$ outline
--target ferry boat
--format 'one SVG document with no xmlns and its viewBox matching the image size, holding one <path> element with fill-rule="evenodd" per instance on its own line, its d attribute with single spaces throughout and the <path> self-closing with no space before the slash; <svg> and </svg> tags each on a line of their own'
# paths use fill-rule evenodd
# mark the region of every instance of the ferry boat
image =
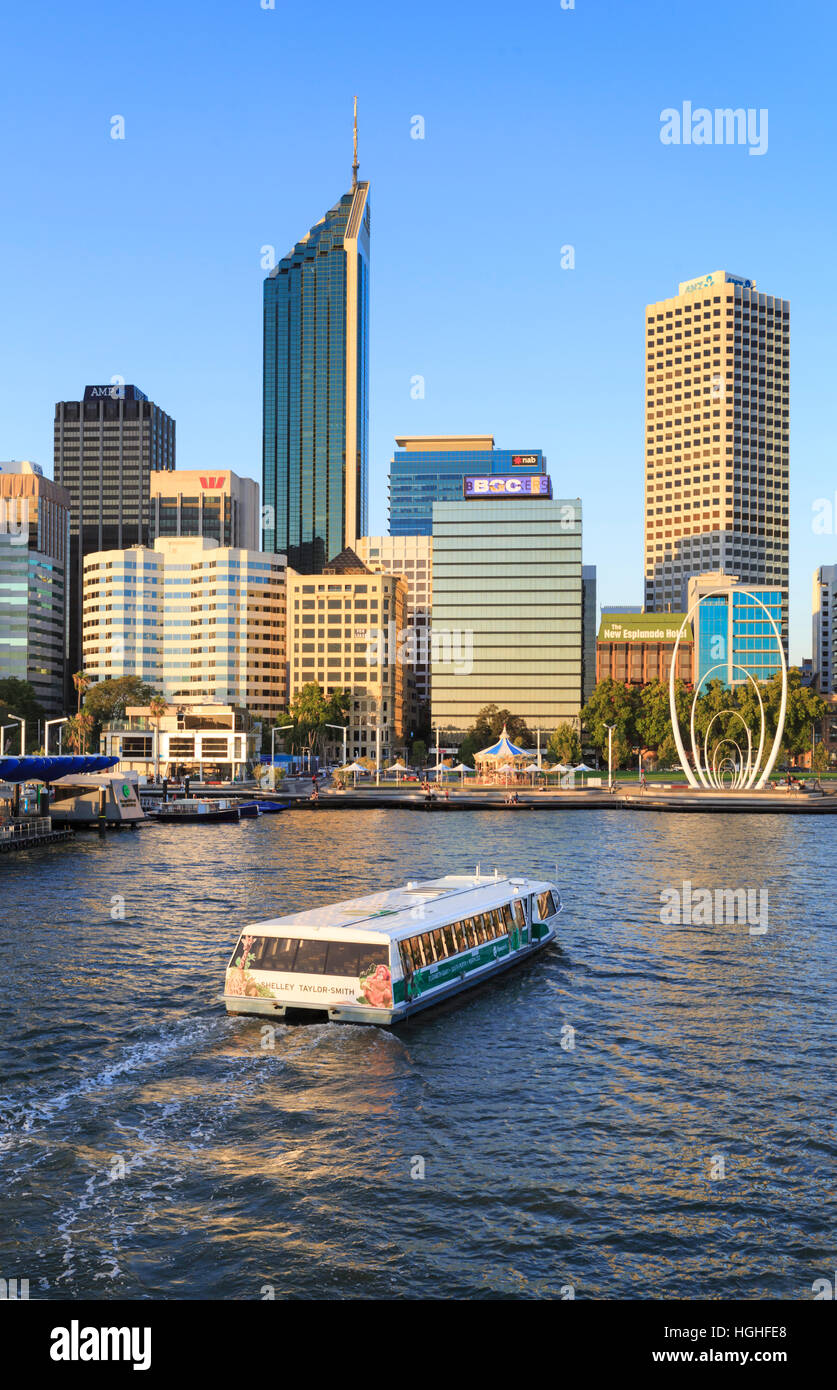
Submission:
<svg viewBox="0 0 837 1390">
<path fill-rule="evenodd" d="M 233 801 L 225 799 L 210 799 L 185 798 L 156 803 L 153 807 L 149 806 L 146 810 L 146 818 L 156 822 L 195 823 L 203 824 L 237 822 L 240 818 L 239 806 Z"/>
<path fill-rule="evenodd" d="M 557 887 L 547 880 L 477 874 L 449 875 L 248 925 L 242 931 L 226 970 L 223 1000 L 228 1013 L 261 1015 L 293 1021 L 308 1016 L 325 1020 L 390 1026 L 497 976 L 530 958 L 554 940 L 562 904 Z"/>
</svg>

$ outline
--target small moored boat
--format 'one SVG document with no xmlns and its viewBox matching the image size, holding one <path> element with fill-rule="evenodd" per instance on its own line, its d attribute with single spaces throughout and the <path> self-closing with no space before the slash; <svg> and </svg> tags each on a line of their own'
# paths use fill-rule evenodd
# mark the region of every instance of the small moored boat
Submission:
<svg viewBox="0 0 837 1390">
<path fill-rule="evenodd" d="M 148 820 L 159 822 L 200 823 L 237 822 L 240 818 L 239 806 L 230 800 L 220 799 L 216 800 L 208 799 L 185 798 L 162 802 L 153 808 L 145 810 Z"/>
<path fill-rule="evenodd" d="M 336 1021 L 389 1026 L 481 984 L 532 957 L 554 940 L 562 906 L 558 889 L 548 880 L 479 875 L 451 875 L 248 925 L 243 929 L 228 965 L 222 999 L 228 1012 L 294 1019 L 306 1015 Z"/>
</svg>

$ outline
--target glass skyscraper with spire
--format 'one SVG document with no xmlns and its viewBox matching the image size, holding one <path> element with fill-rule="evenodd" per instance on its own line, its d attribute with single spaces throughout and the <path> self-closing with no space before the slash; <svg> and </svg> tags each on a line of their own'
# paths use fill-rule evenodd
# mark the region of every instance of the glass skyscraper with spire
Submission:
<svg viewBox="0 0 837 1390">
<path fill-rule="evenodd" d="M 263 527 L 263 550 L 285 553 L 290 568 L 312 574 L 367 532 L 368 480 L 368 341 L 370 216 L 369 183 L 353 179 L 353 187 L 271 271 L 264 284 L 263 490 L 266 523 Z"/>
</svg>

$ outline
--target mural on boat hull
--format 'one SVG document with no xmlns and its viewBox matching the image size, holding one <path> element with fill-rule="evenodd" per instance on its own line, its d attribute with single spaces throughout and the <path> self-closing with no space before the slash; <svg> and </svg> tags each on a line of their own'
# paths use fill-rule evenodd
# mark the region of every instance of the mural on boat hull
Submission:
<svg viewBox="0 0 837 1390">
<path fill-rule="evenodd" d="M 252 948 L 256 938 L 252 936 L 243 936 L 240 943 L 241 951 L 226 972 L 225 993 L 229 995 L 251 997 L 275 998 L 273 990 L 255 980 L 250 971 L 254 958 Z"/>
<path fill-rule="evenodd" d="M 375 1008 L 383 1008 L 392 1007 L 393 1001 L 391 974 L 387 966 L 379 964 L 372 973 L 358 977 L 361 993 L 357 998 L 357 1003 L 366 1003 Z"/>
<path fill-rule="evenodd" d="M 302 975 L 277 979 L 275 972 L 253 971 L 255 936 L 243 936 L 240 943 L 240 950 L 226 972 L 225 993 L 229 996 L 257 998 L 282 999 L 295 1004 L 307 1002 L 332 1005 L 352 1003 L 378 1009 L 393 1007 L 392 974 L 386 965 L 380 964 L 357 978 L 329 984 L 324 983 L 321 977 Z M 276 983 L 266 983 L 272 978 Z"/>
</svg>

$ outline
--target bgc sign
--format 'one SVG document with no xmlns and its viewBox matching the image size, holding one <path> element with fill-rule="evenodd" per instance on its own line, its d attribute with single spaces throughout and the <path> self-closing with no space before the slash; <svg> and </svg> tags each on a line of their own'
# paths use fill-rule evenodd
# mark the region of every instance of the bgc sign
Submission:
<svg viewBox="0 0 837 1390">
<path fill-rule="evenodd" d="M 546 475 L 484 475 L 480 476 L 466 476 L 463 480 L 463 494 L 465 499 L 472 499 L 526 497 L 540 497 L 550 499 L 552 495 L 551 478 Z"/>
</svg>

